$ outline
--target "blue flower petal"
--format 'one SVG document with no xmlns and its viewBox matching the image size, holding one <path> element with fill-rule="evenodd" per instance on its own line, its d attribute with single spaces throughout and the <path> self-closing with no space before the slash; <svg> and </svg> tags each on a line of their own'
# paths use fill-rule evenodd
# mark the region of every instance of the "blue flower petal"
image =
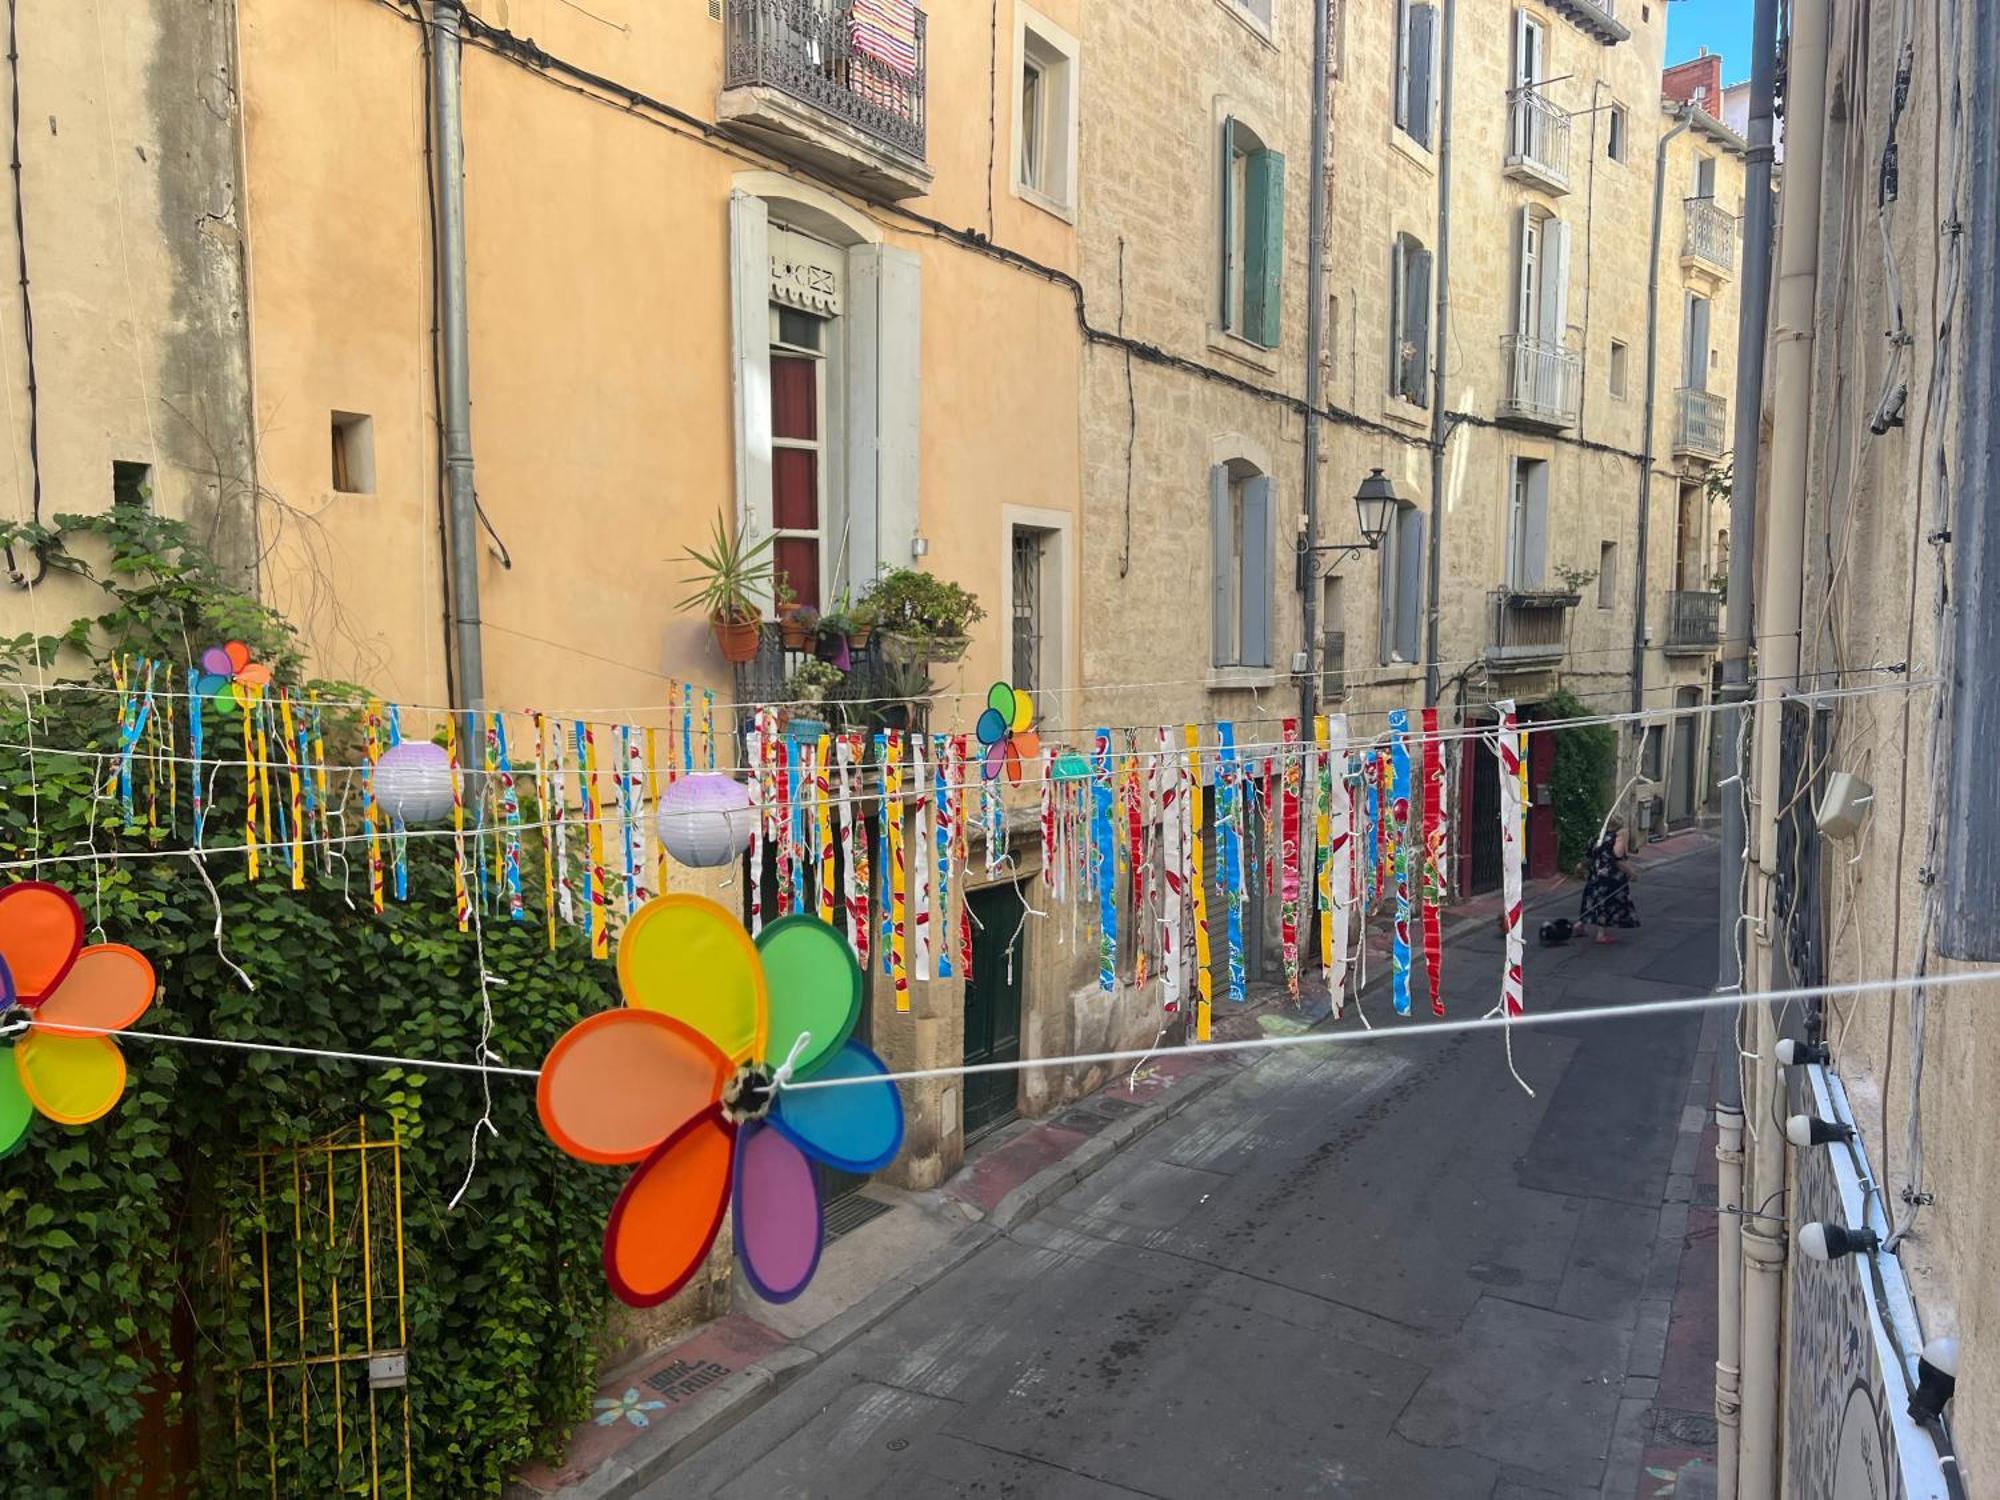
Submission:
<svg viewBox="0 0 2000 1500">
<path fill-rule="evenodd" d="M 769 1122 L 810 1157 L 832 1168 L 856 1174 L 872 1173 L 892 1161 L 901 1149 L 904 1132 L 902 1097 L 893 1083 L 852 1083 L 836 1087 L 781 1090 Z M 852 1041 L 814 1072 L 814 1083 L 837 1078 L 871 1078 L 887 1073 L 886 1065 L 867 1047 Z"/>
<path fill-rule="evenodd" d="M 1009 727 L 1004 717 L 995 709 L 989 707 L 981 713 L 975 727 L 976 736 L 982 745 L 991 745 L 1000 742 L 1007 733 Z"/>
</svg>

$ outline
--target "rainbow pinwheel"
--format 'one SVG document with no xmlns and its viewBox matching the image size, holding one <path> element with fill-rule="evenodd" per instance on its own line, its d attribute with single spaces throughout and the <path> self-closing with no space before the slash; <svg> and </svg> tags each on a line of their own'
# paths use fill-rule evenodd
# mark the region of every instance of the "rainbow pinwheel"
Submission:
<svg viewBox="0 0 2000 1500">
<path fill-rule="evenodd" d="M 733 1197 L 736 1257 L 752 1287 L 769 1302 L 789 1301 L 804 1291 L 818 1264 L 824 1224 L 813 1162 L 856 1175 L 872 1172 L 895 1158 L 903 1137 L 902 1101 L 876 1054 L 851 1039 L 862 1000 L 862 973 L 850 948 L 832 928 L 807 915 L 768 924 L 755 943 L 723 907 L 698 896 L 671 893 L 649 902 L 628 923 L 618 949 L 618 972 L 626 1006 L 585 1018 L 558 1040 L 541 1068 L 537 1102 L 544 1128 L 559 1147 L 587 1163 L 639 1163 L 609 1214 L 603 1247 L 606 1276 L 619 1299 L 640 1308 L 659 1304 L 681 1289 L 702 1265 Z M 856 1079 L 849 1085 L 810 1089 L 781 1088 L 775 1075 L 790 1064 L 789 1081 Z"/>
<path fill-rule="evenodd" d="M 243 642 L 232 640 L 205 650 L 200 660 L 200 675 L 194 687 L 198 694 L 211 698 L 217 707 L 227 712 L 246 702 L 249 688 L 268 685 L 274 676 L 269 666 L 253 660 L 250 650 Z"/>
<path fill-rule="evenodd" d="M 119 1046 L 101 1031 L 127 1028 L 151 1006 L 156 983 L 152 965 L 142 954 L 122 944 L 83 945 L 84 914 L 70 893 L 45 882 L 27 881 L 0 888 L 0 1031 L 17 1038 L 0 1066 L 0 1157 L 20 1146 L 35 1112 L 66 1126 L 86 1124 L 111 1111 L 123 1093 L 127 1070 Z M 31 1022 L 24 1031 L 12 1023 Z"/>
<path fill-rule="evenodd" d="M 981 746 L 982 769 L 985 780 L 994 780 L 1004 767 L 1009 782 L 1018 783 L 1023 779 L 1023 762 L 1032 763 L 1040 753 L 1040 738 L 1033 730 L 1033 702 L 1030 694 L 1001 681 L 989 690 L 988 704 L 975 725 L 976 736 Z"/>
</svg>

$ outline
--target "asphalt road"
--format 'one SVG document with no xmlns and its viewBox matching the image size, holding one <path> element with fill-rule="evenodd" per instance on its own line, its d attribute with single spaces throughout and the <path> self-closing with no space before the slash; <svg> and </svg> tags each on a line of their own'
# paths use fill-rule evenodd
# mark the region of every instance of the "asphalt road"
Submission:
<svg viewBox="0 0 2000 1500">
<path fill-rule="evenodd" d="M 1511 1079 L 1495 1035 L 1425 1038 L 1273 1053 L 1148 1136 L 1048 1209 L 980 1252 L 642 1494 L 649 1500 L 797 1496 L 1189 1497 L 1279 1495 L 1502 1500 L 1631 1493 L 1638 1477 L 1632 1428 L 1658 1373 L 1685 1218 L 1662 1213 L 1703 1020 L 1684 1015 L 1515 1032 L 1514 1057 L 1535 1098 Z M 1635 892 L 1645 926 L 1614 947 L 1529 948 L 1527 1000 L 1534 1011 L 1667 997 L 1706 988 L 1715 970 L 1715 856 L 1707 851 L 1643 873 Z M 1457 1014 L 1482 1012 L 1495 997 L 1499 937 L 1480 931 L 1449 950 L 1446 993 Z"/>
</svg>

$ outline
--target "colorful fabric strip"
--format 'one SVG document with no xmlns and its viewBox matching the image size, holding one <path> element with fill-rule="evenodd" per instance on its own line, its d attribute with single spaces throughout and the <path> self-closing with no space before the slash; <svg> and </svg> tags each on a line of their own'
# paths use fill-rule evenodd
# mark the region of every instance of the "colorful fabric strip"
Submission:
<svg viewBox="0 0 2000 1500">
<path fill-rule="evenodd" d="M 1184 775 L 1181 759 L 1171 753 L 1168 729 L 1159 727 L 1156 763 L 1163 772 L 1160 783 L 1160 821 L 1162 845 L 1164 910 L 1161 937 L 1162 1010 L 1165 1015 L 1177 1015 L 1181 1007 L 1183 957 L 1182 946 L 1182 916 L 1186 895 L 1185 848 L 1183 834 Z"/>
<path fill-rule="evenodd" d="M 941 980 L 954 977 L 953 949 L 957 938 L 950 919 L 953 909 L 953 861 L 955 809 L 957 798 L 957 782 L 962 770 L 952 755 L 953 741 L 949 735 L 937 734 L 932 743 L 937 780 L 935 819 L 937 962 L 937 975 Z"/>
<path fill-rule="evenodd" d="M 903 734 L 896 732 L 890 734 L 888 759 L 885 771 L 885 813 L 890 839 L 890 889 L 892 901 L 890 941 L 891 975 L 897 1011 L 905 1014 L 911 1010 L 908 953 L 908 876 L 905 831 L 903 826 L 904 804 Z"/>
<path fill-rule="evenodd" d="M 1211 1035 L 1212 1001 L 1211 946 L 1204 854 L 1205 813 L 1198 728 L 1192 723 L 1185 725 L 1187 805 L 1189 825 L 1188 854 L 1195 950 L 1196 1014 L 1192 1040 L 1208 1041 Z"/>
<path fill-rule="evenodd" d="M 891 873 L 893 868 L 891 826 L 893 822 L 889 797 L 888 769 L 890 753 L 889 736 L 878 733 L 874 738 L 875 757 L 881 768 L 883 793 L 880 804 L 878 844 L 879 918 L 879 948 L 883 977 L 893 979 L 893 954 L 894 908 Z"/>
<path fill-rule="evenodd" d="M 1288 996 L 1296 1001 L 1300 987 L 1301 845 L 1301 800 L 1303 769 L 1298 743 L 1299 727 L 1297 719 L 1285 719 L 1282 726 L 1280 859 L 1281 947 L 1284 974 Z"/>
<path fill-rule="evenodd" d="M 1412 768 L 1408 742 L 1409 718 L 1407 710 L 1397 709 L 1390 712 L 1392 782 L 1391 799 L 1392 854 L 1395 901 L 1392 954 L 1394 1007 L 1399 1016 L 1410 1015 L 1411 920 L 1410 811 Z"/>
<path fill-rule="evenodd" d="M 1444 802 L 1446 782 L 1438 730 L 1438 710 L 1434 707 L 1422 709 L 1424 802 L 1423 829 L 1422 940 L 1429 994 L 1434 1015 L 1444 1016 L 1445 1009 L 1441 994 L 1442 952 L 1442 908 L 1445 898 L 1445 862 L 1446 826 Z"/>
<path fill-rule="evenodd" d="M 831 763 L 833 741 L 830 735 L 822 734 L 815 748 L 813 771 L 814 779 L 814 803 L 819 864 L 816 918 L 829 926 L 834 926 L 836 898 L 836 867 L 831 800 Z"/>
<path fill-rule="evenodd" d="M 1501 719 L 1498 737 L 1505 955 L 1503 974 L 1503 1003 L 1508 1016 L 1520 1015 L 1524 1007 L 1523 867 L 1525 852 L 1525 760 L 1514 700 L 1498 701 Z"/>
<path fill-rule="evenodd" d="M 1093 866 L 1096 882 L 1099 924 L 1099 989 L 1105 993 L 1114 993 L 1117 986 L 1116 963 L 1118 940 L 1117 887 L 1113 821 L 1114 796 L 1110 730 L 1101 728 L 1094 733 L 1094 769 Z"/>
<path fill-rule="evenodd" d="M 931 831 L 930 789 L 927 772 L 931 769 L 924 753 L 925 735 L 913 732 L 909 741 L 914 799 L 914 854 L 912 875 L 915 979 L 927 983 L 931 976 L 931 942 L 932 890 L 930 877 Z"/>
<path fill-rule="evenodd" d="M 1328 765 L 1325 775 L 1329 797 L 1328 844 L 1331 872 L 1327 883 L 1331 908 L 1329 943 L 1330 959 L 1328 985 L 1333 1013 L 1337 1018 L 1343 1010 L 1349 968 L 1350 926 L 1355 904 L 1356 869 L 1353 809 L 1354 797 L 1348 774 L 1348 723 L 1345 715 L 1334 715 L 1327 722 Z"/>
<path fill-rule="evenodd" d="M 1217 726 L 1219 742 L 1219 762 L 1217 770 L 1217 823 L 1221 835 L 1226 909 L 1226 935 L 1229 995 L 1230 1002 L 1239 1004 L 1247 1000 L 1243 945 L 1243 909 L 1245 898 L 1245 876 L 1241 829 L 1248 796 L 1238 781 L 1239 769 L 1233 723 L 1222 723 Z"/>
</svg>

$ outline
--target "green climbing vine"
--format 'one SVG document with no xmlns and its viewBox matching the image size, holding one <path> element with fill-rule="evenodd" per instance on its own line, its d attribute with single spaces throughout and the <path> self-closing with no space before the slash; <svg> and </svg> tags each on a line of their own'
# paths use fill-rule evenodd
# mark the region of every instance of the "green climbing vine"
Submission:
<svg viewBox="0 0 2000 1500">
<path fill-rule="evenodd" d="M 524 1081 L 497 1078 L 469 1192 L 450 1210 L 487 1105 L 480 1077 L 125 1040 L 128 1086 L 112 1114 L 78 1129 L 37 1118 L 0 1179 L 0 1464 L 11 1500 L 126 1494 L 140 1466 L 175 1465 L 174 1493 L 367 1494 L 371 1465 L 380 1465 L 387 1494 L 402 1494 L 402 1392 L 376 1404 L 383 1419 L 369 1432 L 366 1360 L 263 1372 L 261 1364 L 327 1348 L 365 1349 L 368 1327 L 403 1329 L 408 1360 L 408 1449 L 415 1495 L 497 1495 L 515 1468 L 551 1453 L 588 1408 L 604 1308 L 597 1241 L 616 1175 L 576 1169 L 545 1140 Z M 332 848 L 297 891 L 274 851 L 253 883 L 240 853 L 188 858 L 188 768 L 142 753 L 130 819 L 107 781 L 119 757 L 114 661 L 145 658 L 184 666 L 220 638 L 241 639 L 288 684 L 316 687 L 329 702 L 358 696 L 341 684 L 301 684 L 302 652 L 287 622 L 231 586 L 179 524 L 127 508 L 12 530 L 7 539 L 102 587 L 107 607 L 55 634 L 0 641 L 0 746 L 0 860 L 8 880 L 38 875 L 66 886 L 84 907 L 88 939 L 132 943 L 154 963 L 161 989 L 142 1030 L 471 1061 L 483 1019 L 475 942 L 456 929 L 450 840 L 411 839 L 408 900 L 371 912 L 363 855 Z M 563 927 L 553 953 L 541 921 L 509 922 L 503 903 L 483 924 L 495 1051 L 506 1064 L 533 1065 L 568 1024 L 615 1001 L 615 976 Z M 347 1140 L 364 1124 L 374 1138 L 400 1138 L 401 1250 L 356 1298 L 358 1165 L 292 1176 L 292 1149 Z M 213 776 L 209 843 L 241 843 L 241 770 Z M 393 1247 L 393 1178 L 377 1175 L 373 1242 Z M 354 762 L 357 726 L 328 708 L 329 760 Z M 240 719 L 215 715 L 207 755 L 240 759 Z M 283 1313 L 266 1341 L 266 1293 Z"/>
<path fill-rule="evenodd" d="M 1557 825 L 1559 862 L 1565 870 L 1576 870 L 1585 863 L 1615 789 L 1613 784 L 1617 769 L 1617 735 L 1609 725 L 1596 724 L 1562 729 L 1556 733 L 1551 795 Z M 1540 706 L 1540 715 L 1550 719 L 1588 718 L 1592 710 L 1567 689 L 1560 689 Z"/>
</svg>

